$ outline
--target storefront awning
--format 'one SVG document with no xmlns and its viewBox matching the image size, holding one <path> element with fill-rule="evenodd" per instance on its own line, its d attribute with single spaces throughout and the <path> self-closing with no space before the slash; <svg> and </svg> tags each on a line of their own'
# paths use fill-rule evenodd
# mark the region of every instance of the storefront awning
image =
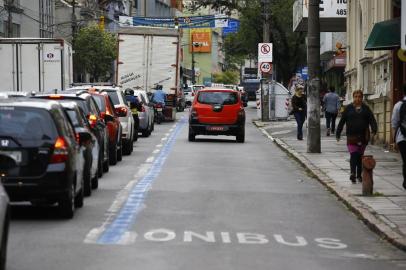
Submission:
<svg viewBox="0 0 406 270">
<path fill-rule="evenodd" d="M 379 22 L 375 24 L 370 34 L 364 50 L 390 50 L 400 46 L 400 18 L 395 18 L 395 19 Z"/>
</svg>

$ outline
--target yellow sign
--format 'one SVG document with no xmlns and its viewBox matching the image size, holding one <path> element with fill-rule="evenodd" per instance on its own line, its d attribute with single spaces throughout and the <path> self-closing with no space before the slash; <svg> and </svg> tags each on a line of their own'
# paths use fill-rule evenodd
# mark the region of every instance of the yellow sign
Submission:
<svg viewBox="0 0 406 270">
<path fill-rule="evenodd" d="M 202 28 L 200 29 L 191 29 L 190 32 L 189 51 L 192 52 L 192 48 L 194 52 L 203 52 L 207 53 L 211 52 L 211 29 L 209 28 Z"/>
</svg>

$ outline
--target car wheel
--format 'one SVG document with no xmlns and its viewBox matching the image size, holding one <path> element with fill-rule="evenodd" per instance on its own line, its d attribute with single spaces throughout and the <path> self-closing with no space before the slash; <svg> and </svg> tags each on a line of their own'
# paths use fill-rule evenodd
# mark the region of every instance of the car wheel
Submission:
<svg viewBox="0 0 406 270">
<path fill-rule="evenodd" d="M 117 149 L 117 161 L 122 161 L 123 149 L 123 143 L 121 138 L 120 143 L 120 147 L 121 148 Z"/>
<path fill-rule="evenodd" d="M 240 143 L 244 143 L 245 139 L 245 128 L 241 128 L 241 130 L 237 133 L 236 137 L 236 141 Z"/>
<path fill-rule="evenodd" d="M 76 208 L 80 208 L 83 207 L 84 201 L 84 181 L 82 178 L 82 184 L 81 188 L 78 193 L 75 197 L 75 201 L 74 203 Z"/>
<path fill-rule="evenodd" d="M 9 215 L 9 210 L 6 211 L 4 226 L 2 234 L 2 240 L 0 248 L 0 270 L 5 270 L 6 268 L 7 250 L 8 237 L 10 214 Z"/>
<path fill-rule="evenodd" d="M 192 128 L 189 128 L 188 137 L 188 141 L 195 141 L 195 136 L 197 135 L 193 132 Z"/>
<path fill-rule="evenodd" d="M 75 209 L 75 195 L 74 193 L 75 189 L 74 182 L 73 180 L 68 190 L 64 195 L 62 199 L 60 199 L 59 204 L 60 212 L 62 216 L 62 217 L 70 219 L 73 218 Z"/>
<path fill-rule="evenodd" d="M 98 187 L 99 172 L 99 167 L 95 175 L 91 180 L 91 185 L 92 189 L 97 189 Z M 101 168 L 100 168 L 101 171 L 103 169 Z"/>
<path fill-rule="evenodd" d="M 111 148 L 110 146 L 109 153 L 109 164 L 112 165 L 116 165 L 118 160 L 117 159 L 117 143 L 115 143 Z"/>
<path fill-rule="evenodd" d="M 84 196 L 90 196 L 91 194 L 92 185 L 91 180 L 92 182 L 91 175 L 91 168 L 89 167 L 90 168 L 85 168 L 83 175 L 84 183 L 83 190 L 84 188 Z"/>
<path fill-rule="evenodd" d="M 137 129 L 135 130 L 134 131 L 133 138 L 133 142 L 136 142 L 138 139 L 138 129 Z"/>
<path fill-rule="evenodd" d="M 151 132 L 148 127 L 147 129 L 142 131 L 143 138 L 144 137 L 149 137 L 151 133 Z"/>
<path fill-rule="evenodd" d="M 103 151 L 101 150 L 99 154 L 98 163 L 98 167 L 97 172 L 98 178 L 101 178 L 103 175 Z"/>
<path fill-rule="evenodd" d="M 132 151 L 132 148 L 133 144 L 132 140 L 124 140 L 123 143 L 123 154 L 126 155 L 130 155 Z"/>
<path fill-rule="evenodd" d="M 108 172 L 109 170 L 110 161 L 109 158 L 109 149 L 107 146 L 107 160 L 103 162 L 103 172 Z"/>
</svg>

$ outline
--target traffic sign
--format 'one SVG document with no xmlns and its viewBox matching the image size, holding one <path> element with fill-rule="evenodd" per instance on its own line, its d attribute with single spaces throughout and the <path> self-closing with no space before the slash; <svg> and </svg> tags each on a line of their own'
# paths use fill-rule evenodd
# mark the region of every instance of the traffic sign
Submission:
<svg viewBox="0 0 406 270">
<path fill-rule="evenodd" d="M 263 73 L 272 73 L 272 63 L 267 62 L 263 62 L 261 63 L 260 64 L 260 71 Z"/>
<path fill-rule="evenodd" d="M 272 51 L 273 51 L 272 48 L 273 48 L 272 43 L 259 43 L 258 46 L 258 62 L 268 62 L 272 63 L 273 62 Z"/>
</svg>

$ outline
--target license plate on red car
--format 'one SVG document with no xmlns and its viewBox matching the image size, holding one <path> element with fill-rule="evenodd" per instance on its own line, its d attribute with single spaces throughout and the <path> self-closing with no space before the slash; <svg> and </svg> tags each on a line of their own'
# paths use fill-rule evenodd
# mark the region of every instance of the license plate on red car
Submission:
<svg viewBox="0 0 406 270">
<path fill-rule="evenodd" d="M 224 131 L 225 129 L 225 127 L 223 126 L 208 126 L 206 129 L 209 131 Z"/>
</svg>

